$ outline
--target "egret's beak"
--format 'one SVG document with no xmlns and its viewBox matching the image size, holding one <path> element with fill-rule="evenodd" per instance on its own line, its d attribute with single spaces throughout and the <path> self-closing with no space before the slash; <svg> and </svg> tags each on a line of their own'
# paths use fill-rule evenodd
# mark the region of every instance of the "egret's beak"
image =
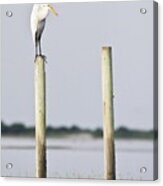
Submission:
<svg viewBox="0 0 163 186">
<path fill-rule="evenodd" d="M 57 16 L 58 14 L 55 10 L 53 6 L 50 4 L 48 4 L 49 9 L 53 14 Z"/>
</svg>

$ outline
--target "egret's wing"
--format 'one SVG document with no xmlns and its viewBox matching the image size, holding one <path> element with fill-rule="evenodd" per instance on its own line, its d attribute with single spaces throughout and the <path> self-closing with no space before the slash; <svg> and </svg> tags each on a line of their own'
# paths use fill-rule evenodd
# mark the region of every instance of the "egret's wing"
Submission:
<svg viewBox="0 0 163 186">
<path fill-rule="evenodd" d="M 38 40 L 40 40 L 41 37 L 45 26 L 46 20 L 44 19 L 40 21 L 39 21 L 37 25 L 36 38 Z"/>
</svg>

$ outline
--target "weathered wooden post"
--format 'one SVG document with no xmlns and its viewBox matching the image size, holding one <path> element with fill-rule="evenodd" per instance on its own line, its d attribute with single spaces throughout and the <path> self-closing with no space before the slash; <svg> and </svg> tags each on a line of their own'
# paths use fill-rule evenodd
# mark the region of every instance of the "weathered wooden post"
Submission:
<svg viewBox="0 0 163 186">
<path fill-rule="evenodd" d="M 46 76 L 45 71 L 45 61 L 44 57 L 40 56 L 38 56 L 35 60 L 35 126 L 36 146 L 36 177 L 41 178 L 45 178 L 46 176 L 46 93 L 45 95 L 46 89 L 45 80 Z"/>
<path fill-rule="evenodd" d="M 115 163 L 114 144 L 114 125 L 113 106 L 113 88 L 112 69 L 112 48 L 110 47 L 103 47 L 102 50 L 102 78 L 103 106 L 103 116 L 104 130 L 103 134 L 104 142 L 104 178 L 110 180 L 114 180 L 115 178 Z"/>
</svg>

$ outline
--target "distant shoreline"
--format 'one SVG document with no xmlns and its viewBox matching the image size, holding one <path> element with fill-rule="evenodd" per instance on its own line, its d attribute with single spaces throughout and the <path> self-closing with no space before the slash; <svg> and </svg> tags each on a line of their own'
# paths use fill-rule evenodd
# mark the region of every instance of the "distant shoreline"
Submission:
<svg viewBox="0 0 163 186">
<path fill-rule="evenodd" d="M 69 134 L 71 135 L 64 134 L 66 135 L 58 135 L 48 136 L 47 134 L 47 138 L 60 139 L 75 139 L 73 138 L 78 139 L 76 138 L 83 139 L 94 139 L 94 140 L 98 139 L 102 139 L 104 137 L 92 137 L 92 135 L 90 134 L 86 137 L 82 137 L 85 135 L 81 134 L 75 136 L 77 137 L 73 137 L 76 135 L 71 134 L 73 135 Z M 156 138 L 152 137 L 136 137 L 138 136 L 130 137 L 119 137 L 115 136 L 115 139 L 118 140 L 153 140 Z M 35 135 L 22 135 L 24 134 L 15 135 L 9 134 L 11 135 L 2 134 L 1 137 L 4 138 L 30 138 L 34 139 L 35 137 Z"/>
<path fill-rule="evenodd" d="M 61 126 L 63 127 L 54 127 L 48 126 L 46 130 L 47 136 L 47 137 L 58 138 L 69 138 L 75 136 L 81 137 L 84 136 L 90 138 L 101 138 L 103 137 L 103 133 L 102 128 L 90 129 L 83 129 L 75 125 L 74 125 L 70 127 Z M 7 125 L 2 121 L 1 122 L 1 133 L 2 137 L 34 137 L 35 135 L 35 128 L 33 127 L 26 127 L 24 124 L 20 123 L 15 123 L 9 126 Z M 114 134 L 116 139 L 147 139 L 151 140 L 153 139 L 157 139 L 157 132 L 152 130 L 145 131 L 141 130 L 137 130 L 129 129 L 123 126 L 122 126 L 117 129 L 116 129 Z"/>
</svg>

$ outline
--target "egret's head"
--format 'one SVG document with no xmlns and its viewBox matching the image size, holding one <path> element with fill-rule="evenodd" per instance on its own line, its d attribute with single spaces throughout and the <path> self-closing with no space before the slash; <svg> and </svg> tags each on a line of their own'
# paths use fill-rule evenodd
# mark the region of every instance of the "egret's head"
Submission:
<svg viewBox="0 0 163 186">
<path fill-rule="evenodd" d="M 40 4 L 41 8 L 52 12 L 53 14 L 57 16 L 58 14 L 54 8 L 51 4 Z"/>
<path fill-rule="evenodd" d="M 41 8 L 45 9 L 51 12 L 56 16 L 58 15 L 58 14 L 54 8 L 51 4 L 40 4 Z"/>
<path fill-rule="evenodd" d="M 54 8 L 51 4 L 39 4 L 40 8 L 45 11 L 49 11 L 52 12 L 56 17 L 58 14 Z"/>
</svg>

